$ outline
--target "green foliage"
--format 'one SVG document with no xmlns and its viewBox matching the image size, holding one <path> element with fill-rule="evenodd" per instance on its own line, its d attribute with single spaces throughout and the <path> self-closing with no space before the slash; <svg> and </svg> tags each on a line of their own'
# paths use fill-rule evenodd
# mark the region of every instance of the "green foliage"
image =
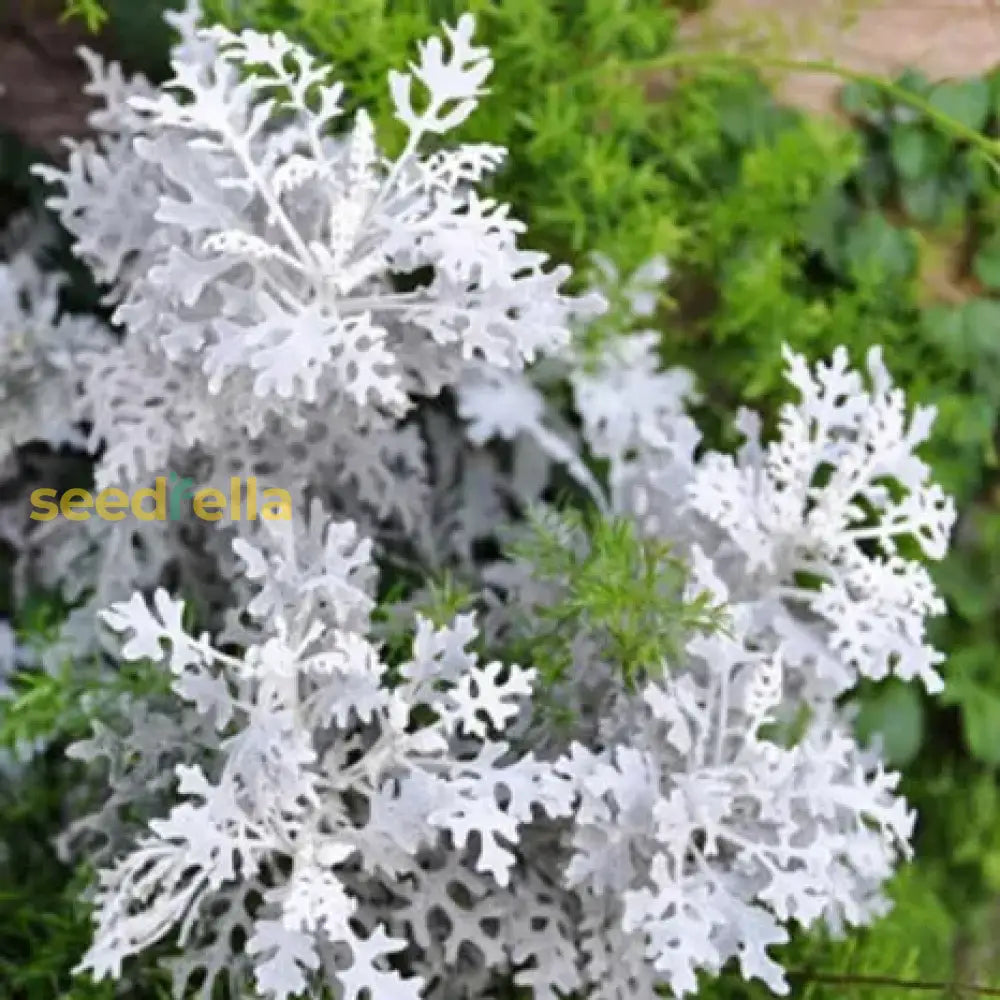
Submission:
<svg viewBox="0 0 1000 1000">
<path fill-rule="evenodd" d="M 858 714 L 855 725 L 858 734 L 865 743 L 871 743 L 877 738 L 882 746 L 885 758 L 890 765 L 903 768 L 912 762 L 922 746 L 926 721 L 925 706 L 914 685 L 893 680 L 872 686 L 861 694 Z"/>
<path fill-rule="evenodd" d="M 108 11 L 100 0 L 65 0 L 65 18 L 81 18 L 90 32 L 97 32 L 104 25 L 108 17 Z"/>
<path fill-rule="evenodd" d="M 72 969 L 87 946 L 90 934 L 88 908 L 80 902 L 85 873 L 68 866 L 56 851 L 54 840 L 64 826 L 77 795 L 86 789 L 80 769 L 65 759 L 66 744 L 89 734 L 93 720 L 111 716 L 123 695 L 150 695 L 166 688 L 167 674 L 151 664 L 138 663 L 111 674 L 97 662 L 73 660 L 53 673 L 23 670 L 12 679 L 13 690 L 0 700 L 0 969 L 0 995 L 7 1000 L 111 1000 L 122 995 L 111 983 L 98 984 L 72 974 Z M 38 592 L 22 603 L 14 623 L 19 643 L 38 651 L 50 644 L 67 610 L 63 603 L 50 595 Z M 161 977 L 152 969 L 141 974 L 150 979 L 134 1000 L 166 1000 Z"/>
<path fill-rule="evenodd" d="M 0 752 L 6 750 L 16 754 L 30 745 L 61 744 L 89 735 L 92 721 L 111 716 L 123 696 L 151 696 L 169 690 L 169 674 L 149 661 L 139 661 L 121 665 L 113 672 L 95 659 L 74 659 L 66 661 L 53 671 L 21 668 L 10 681 L 12 689 L 0 702 Z M 46 592 L 35 592 L 22 601 L 13 620 L 18 643 L 40 655 L 55 640 L 59 626 L 69 610 L 61 598 Z"/>
<path fill-rule="evenodd" d="M 89 734 L 94 720 L 111 715 L 123 695 L 152 694 L 167 687 L 165 672 L 148 664 L 136 664 L 111 675 L 96 662 L 70 661 L 54 673 L 22 670 L 12 679 L 13 690 L 0 701 L 0 887 L 0 996 L 16 1000 L 112 1000 L 122 994 L 111 983 L 96 984 L 71 972 L 87 946 L 90 934 L 88 908 L 80 902 L 86 874 L 67 865 L 56 851 L 54 840 L 63 828 L 76 796 L 85 789 L 78 766 L 68 763 L 63 752 L 68 743 Z M 38 650 L 51 643 L 57 626 L 67 613 L 64 604 L 50 595 L 35 594 L 21 606 L 14 626 L 19 642 Z M 135 1000 L 166 1000 L 162 979 L 153 969 L 142 972 L 149 980 Z"/>
<path fill-rule="evenodd" d="M 110 1000 L 114 993 L 109 987 L 71 981 L 70 969 L 86 945 L 89 931 L 86 912 L 77 902 L 80 886 L 57 857 L 50 840 L 61 821 L 63 798 L 68 792 L 68 773 L 60 754 L 53 752 L 37 758 L 16 779 L 7 775 L 0 787 L 0 809 L 4 819 L 0 843 L 0 995 L 13 1000 Z"/>
<path fill-rule="evenodd" d="M 794 944 L 789 950 L 788 967 L 796 971 L 792 981 L 802 989 L 797 995 L 807 1000 L 913 1000 L 912 989 L 851 985 L 837 978 L 886 976 L 902 980 L 947 982 L 955 978 L 957 971 L 953 944 L 958 930 L 958 921 L 942 900 L 939 873 L 924 867 L 913 867 L 902 871 L 893 882 L 890 892 L 893 908 L 888 916 L 871 927 L 838 940 L 823 935 Z"/>
<path fill-rule="evenodd" d="M 724 627 L 724 618 L 704 594 L 686 598 L 687 568 L 663 542 L 639 537 L 632 522 L 569 513 L 533 517 L 529 534 L 512 545 L 511 556 L 531 567 L 537 581 L 552 588 L 551 600 L 531 610 L 533 624 L 524 632 L 525 656 L 549 685 L 566 676 L 572 665 L 574 649 L 583 638 L 611 662 L 619 663 L 630 682 L 669 669 L 670 662 L 678 656 L 686 639 L 696 632 L 706 632 Z"/>
<path fill-rule="evenodd" d="M 89 909 L 80 901 L 82 890 L 89 881 L 88 872 L 70 869 L 58 855 L 52 838 L 62 829 L 80 777 L 75 767 L 68 767 L 63 755 L 63 744 L 57 743 L 16 770 L 7 769 L 0 784 L 0 814 L 4 819 L 0 832 L 0 995 L 9 1000 L 118 1000 L 125 994 L 111 982 L 95 983 L 88 977 L 75 976 L 71 971 L 90 942 Z M 164 974 L 153 966 L 139 970 L 137 988 L 126 995 L 132 1000 L 169 1000 Z"/>
<path fill-rule="evenodd" d="M 899 347 L 900 359 L 918 374 L 920 362 L 926 359 L 931 377 L 917 380 L 922 394 L 939 405 L 941 418 L 933 460 L 937 476 L 958 498 L 964 510 L 953 553 L 938 575 L 952 612 L 938 637 L 949 653 L 943 702 L 956 708 L 962 743 L 972 759 L 990 770 L 1000 765 L 1000 635 L 997 628 L 1000 593 L 996 580 L 1000 562 L 1000 520 L 995 436 L 1000 414 L 1000 358 L 996 335 L 1000 319 L 1000 240 L 1000 178 L 972 148 L 945 138 L 919 118 L 905 114 L 878 94 L 848 94 L 868 146 L 865 167 L 859 178 L 856 195 L 868 204 L 902 207 L 909 230 L 922 245 L 922 264 L 933 297 L 941 299 L 922 308 L 910 297 L 916 320 L 912 345 Z M 995 139 L 1000 127 L 1000 75 L 934 85 L 912 72 L 899 82 L 967 125 Z"/>
<path fill-rule="evenodd" d="M 913 989 L 849 982 L 856 977 L 867 978 L 890 977 L 894 979 L 921 982 L 949 982 L 958 972 L 954 943 L 959 923 L 942 901 L 939 872 L 915 867 L 902 870 L 889 888 L 893 907 L 889 915 L 865 930 L 851 932 L 840 940 L 824 934 L 796 938 L 788 945 L 774 952 L 788 972 L 795 1000 L 913 1000 Z M 705 980 L 698 1000 L 770 1000 L 774 996 L 762 986 L 724 977 L 718 981 Z"/>
<path fill-rule="evenodd" d="M 92 721 L 105 717 L 122 696 L 133 695 L 147 697 L 168 690 L 168 675 L 151 665 L 130 664 L 109 675 L 95 664 L 68 662 L 56 674 L 23 670 L 13 678 L 14 693 L 6 703 L 0 703 L 0 747 L 13 751 L 33 743 L 80 738 L 89 733 Z"/>
</svg>

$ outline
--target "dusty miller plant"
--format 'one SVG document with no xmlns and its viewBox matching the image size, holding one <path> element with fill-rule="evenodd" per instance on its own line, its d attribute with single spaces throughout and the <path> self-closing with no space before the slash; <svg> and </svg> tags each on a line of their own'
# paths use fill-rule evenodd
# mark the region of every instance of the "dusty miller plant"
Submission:
<svg viewBox="0 0 1000 1000">
<path fill-rule="evenodd" d="M 840 702 L 863 677 L 918 679 L 933 693 L 941 684 L 924 628 L 943 606 L 919 557 L 943 556 L 955 512 L 916 454 L 934 418 L 929 408 L 912 412 L 873 348 L 861 373 L 842 351 L 815 367 L 788 351 L 789 402 L 769 442 L 753 414 L 738 417 L 746 443 L 735 457 L 705 449 L 687 407 L 697 396 L 689 373 L 659 367 L 654 333 L 586 336 L 606 297 L 562 294 L 568 271 L 517 245 L 523 227 L 479 188 L 504 155 L 495 146 L 446 147 L 442 138 L 475 110 L 491 66 L 468 15 L 422 45 L 413 64 L 387 81 L 408 138 L 397 156 L 384 155 L 364 111 L 346 121 L 330 71 L 285 37 L 202 27 L 192 6 L 177 16 L 172 78 L 160 89 L 91 57 L 97 138 L 72 147 L 67 168 L 39 167 L 79 255 L 106 289 L 118 334 L 59 316 L 52 279 L 15 256 L 0 282 L 5 449 L 33 439 L 91 449 L 97 485 L 133 491 L 170 472 L 216 487 L 249 475 L 292 493 L 291 521 L 58 521 L 17 533 L 20 578 L 61 586 L 75 607 L 62 638 L 66 650 L 103 649 L 108 662 L 146 662 L 170 676 L 169 697 L 126 698 L 71 754 L 105 770 L 109 796 L 68 828 L 62 847 L 96 866 L 93 943 L 80 966 L 98 977 L 129 977 L 127 959 L 172 940 L 175 995 L 211 998 L 221 978 L 232 996 L 482 996 L 504 976 L 537 995 L 648 996 L 661 987 L 681 996 L 729 962 L 781 993 L 788 984 L 769 948 L 787 940 L 789 925 L 861 926 L 885 910 L 881 887 L 908 850 L 914 819 L 875 751 L 858 746 Z M 712 604 L 723 627 L 691 629 L 670 657 L 626 666 L 583 618 L 545 697 L 572 709 L 557 720 L 540 708 L 538 671 L 485 652 L 514 645 L 530 654 L 532 629 L 575 583 L 538 572 L 528 544 L 507 560 L 484 557 L 474 542 L 519 530 L 516 517 L 567 474 L 603 516 L 672 551 L 689 567 L 683 600 Z M 480 609 L 439 622 L 412 614 L 406 653 L 392 656 L 375 621 L 379 563 L 458 568 L 481 592 Z M 648 315 L 667 267 L 657 260 L 627 280 L 599 261 L 608 296 Z M 585 554 L 591 538 L 552 509 L 538 517 L 566 552 Z M 578 420 L 558 412 L 544 386 L 568 387 Z M 204 630 L 193 630 L 182 592 Z"/>
<path fill-rule="evenodd" d="M 727 613 L 727 628 L 691 638 L 683 656 L 640 685 L 623 684 L 620 665 L 597 661 L 584 643 L 555 700 L 578 705 L 571 747 L 556 766 L 574 782 L 578 795 L 565 878 L 583 901 L 584 976 L 612 993 L 641 980 L 645 993 L 664 981 L 678 994 L 695 990 L 698 969 L 717 971 L 730 959 L 780 993 L 787 989 L 782 970 L 767 954 L 768 946 L 786 941 L 789 920 L 808 926 L 821 919 L 834 931 L 866 923 L 884 911 L 883 883 L 907 849 L 914 818 L 895 792 L 899 776 L 884 771 L 876 753 L 858 746 L 837 701 L 863 678 L 919 678 L 930 692 L 940 691 L 939 656 L 925 641 L 926 619 L 945 610 L 923 565 L 905 553 L 943 557 L 955 511 L 913 451 L 927 436 L 934 413 L 923 407 L 908 415 L 902 391 L 894 387 L 876 348 L 869 353 L 867 377 L 849 367 L 845 351 L 814 367 L 787 351 L 787 376 L 801 398 L 782 409 L 776 439 L 764 444 L 756 415 L 743 411 L 738 420 L 747 442 L 736 457 L 699 448 L 700 432 L 685 411 L 695 389 L 687 372 L 658 369 L 653 336 L 642 333 L 615 340 L 600 358 L 570 367 L 586 444 L 609 464 L 607 507 L 652 538 L 668 540 L 689 561 L 691 593 L 709 594 Z M 558 601 L 558 586 L 539 587 L 533 567 L 524 562 L 487 571 L 504 598 L 493 602 L 494 628 L 521 628 L 511 614 Z M 481 427 L 490 424 L 493 399 L 477 392 L 466 403 Z M 555 520 L 550 527 L 567 547 L 587 544 Z M 529 418 L 516 429 L 507 419 L 503 432 L 533 435 L 538 430 Z"/>
<path fill-rule="evenodd" d="M 392 74 L 388 86 L 410 138 L 395 158 L 380 153 L 366 113 L 344 119 L 341 86 L 305 51 L 281 36 L 198 27 L 195 8 L 170 17 L 181 37 L 173 53 L 173 78 L 158 90 L 89 54 L 93 94 L 104 103 L 92 118 L 98 137 L 72 146 L 67 169 L 38 168 L 56 188 L 50 203 L 76 240 L 75 250 L 106 288 L 116 323 L 128 332 L 118 345 L 75 355 L 83 390 L 76 408 L 98 456 L 95 485 L 133 491 L 169 474 L 226 490 L 233 477 L 287 490 L 300 507 L 316 496 L 335 512 L 426 556 L 462 545 L 449 491 L 437 496 L 429 476 L 432 460 L 416 403 L 439 396 L 473 360 L 512 370 L 569 342 L 571 317 L 601 307 L 596 298 L 570 299 L 559 293 L 569 268 L 545 268 L 545 255 L 518 247 L 523 226 L 477 187 L 502 161 L 503 151 L 488 145 L 445 147 L 440 138 L 471 114 L 491 67 L 488 52 L 473 43 L 471 16 L 424 45 L 410 72 Z M 86 578 L 92 597 L 86 613 L 157 577 L 167 562 L 207 604 L 227 600 L 226 571 L 232 534 L 254 530 L 244 522 L 186 544 L 169 523 L 88 524 L 89 546 L 77 526 L 54 523 L 38 537 L 45 550 L 37 570 L 42 579 Z M 432 461 L 454 464 L 446 443 Z"/>
</svg>

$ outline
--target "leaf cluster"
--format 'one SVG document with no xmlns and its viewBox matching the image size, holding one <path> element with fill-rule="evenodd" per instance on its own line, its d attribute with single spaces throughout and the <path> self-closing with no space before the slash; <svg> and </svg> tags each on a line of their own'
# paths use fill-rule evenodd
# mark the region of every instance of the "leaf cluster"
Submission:
<svg viewBox="0 0 1000 1000">
<path fill-rule="evenodd" d="M 724 616 L 706 594 L 686 596 L 687 567 L 663 541 L 641 537 L 632 521 L 591 517 L 570 511 L 557 516 L 537 516 L 532 519 L 528 534 L 511 546 L 511 556 L 532 568 L 538 582 L 552 587 L 552 599 L 531 611 L 531 621 L 525 625 L 525 653 L 549 685 L 566 678 L 572 666 L 574 650 L 582 639 L 596 647 L 601 657 L 621 665 L 629 683 L 663 672 L 681 654 L 685 641 L 693 635 L 725 628 Z"/>
</svg>

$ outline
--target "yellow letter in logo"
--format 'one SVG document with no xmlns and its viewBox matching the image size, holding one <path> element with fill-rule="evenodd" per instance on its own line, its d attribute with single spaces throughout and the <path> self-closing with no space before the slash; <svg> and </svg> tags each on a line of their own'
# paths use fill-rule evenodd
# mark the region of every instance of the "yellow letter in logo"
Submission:
<svg viewBox="0 0 1000 1000">
<path fill-rule="evenodd" d="M 66 491 L 62 496 L 60 503 L 60 511 L 67 520 L 78 522 L 89 520 L 90 516 L 89 510 L 93 505 L 93 498 L 88 491 L 78 488 L 74 488 Z"/>
<path fill-rule="evenodd" d="M 96 498 L 96 511 L 99 518 L 109 521 L 119 521 L 123 519 L 129 507 L 129 499 L 126 493 L 121 489 L 112 487 L 100 491 Z"/>
<path fill-rule="evenodd" d="M 292 514 L 292 500 L 287 490 L 280 488 L 267 488 L 263 491 L 261 515 L 264 520 L 291 520 Z"/>
<path fill-rule="evenodd" d="M 53 501 L 57 494 L 56 489 L 46 488 L 41 488 L 31 492 L 30 499 L 33 509 L 29 518 L 38 521 L 50 521 L 58 515 L 58 506 Z"/>
<path fill-rule="evenodd" d="M 212 488 L 202 488 L 195 493 L 193 499 L 193 510 L 196 517 L 202 520 L 213 522 L 220 520 L 226 505 L 226 498 L 220 490 Z"/>
<path fill-rule="evenodd" d="M 154 479 L 154 489 L 145 488 L 137 491 L 132 495 L 131 507 L 133 515 L 140 521 L 166 520 L 166 478 L 160 475 Z M 154 502 L 153 510 L 145 510 L 142 505 L 142 501 L 151 497 Z"/>
</svg>

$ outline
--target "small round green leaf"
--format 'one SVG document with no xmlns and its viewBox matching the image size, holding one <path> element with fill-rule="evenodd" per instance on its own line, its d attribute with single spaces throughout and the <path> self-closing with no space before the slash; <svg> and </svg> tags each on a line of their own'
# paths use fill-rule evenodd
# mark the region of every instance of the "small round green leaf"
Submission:
<svg viewBox="0 0 1000 1000">
<path fill-rule="evenodd" d="M 891 138 L 891 150 L 894 165 L 903 178 L 912 180 L 922 177 L 927 171 L 930 164 L 930 145 L 924 129 L 919 124 L 907 124 L 893 130 Z"/>
<path fill-rule="evenodd" d="M 938 84 L 930 94 L 930 104 L 937 110 L 968 128 L 981 130 L 985 124 L 990 104 L 990 89 L 988 83 L 979 77 L 961 82 L 946 82 Z"/>
<path fill-rule="evenodd" d="M 991 290 L 1000 290 L 1000 236 L 995 236 L 980 247 L 973 261 L 973 270 L 977 278 Z"/>
<path fill-rule="evenodd" d="M 903 205 L 908 215 L 916 222 L 928 224 L 938 221 L 943 214 L 944 200 L 944 189 L 939 177 L 932 175 L 921 179 L 916 179 L 904 184 L 901 191 Z"/>
<path fill-rule="evenodd" d="M 863 742 L 869 742 L 877 735 L 881 737 L 886 758 L 893 766 L 902 766 L 912 760 L 920 749 L 924 733 L 924 706 L 914 686 L 890 679 L 862 699 L 860 711 L 856 721 L 857 732 Z"/>
</svg>

